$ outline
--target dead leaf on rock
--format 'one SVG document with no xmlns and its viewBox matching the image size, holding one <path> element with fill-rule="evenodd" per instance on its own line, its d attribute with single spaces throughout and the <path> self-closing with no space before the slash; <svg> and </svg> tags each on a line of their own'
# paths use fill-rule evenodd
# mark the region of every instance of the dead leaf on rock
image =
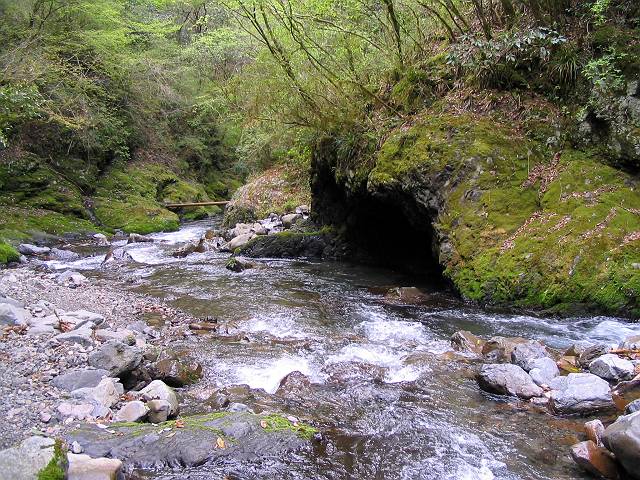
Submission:
<svg viewBox="0 0 640 480">
<path fill-rule="evenodd" d="M 178 428 L 184 428 L 185 426 L 185 424 L 183 420 L 176 420 L 175 423 L 175 427 Z"/>
<path fill-rule="evenodd" d="M 260 425 L 263 429 L 266 429 L 268 427 L 268 423 L 264 420 L 261 420 Z"/>
<path fill-rule="evenodd" d="M 216 443 L 216 447 L 220 449 L 224 449 L 226 447 L 224 439 L 223 439 L 220 437 L 218 437 Z"/>
</svg>

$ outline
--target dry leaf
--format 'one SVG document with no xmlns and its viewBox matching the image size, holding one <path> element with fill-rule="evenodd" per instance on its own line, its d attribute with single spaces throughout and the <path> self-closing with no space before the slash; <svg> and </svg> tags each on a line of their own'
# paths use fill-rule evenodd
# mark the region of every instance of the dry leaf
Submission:
<svg viewBox="0 0 640 480">
<path fill-rule="evenodd" d="M 178 428 L 184 428 L 185 426 L 185 424 L 183 420 L 176 420 L 175 423 L 175 427 Z"/>
<path fill-rule="evenodd" d="M 260 423 L 260 426 L 264 429 L 266 429 L 268 427 L 268 423 L 264 420 L 263 419 Z"/>
<path fill-rule="evenodd" d="M 220 437 L 218 437 L 216 443 L 217 448 L 222 449 L 224 449 L 226 445 L 225 444 L 224 439 L 223 439 Z"/>
</svg>

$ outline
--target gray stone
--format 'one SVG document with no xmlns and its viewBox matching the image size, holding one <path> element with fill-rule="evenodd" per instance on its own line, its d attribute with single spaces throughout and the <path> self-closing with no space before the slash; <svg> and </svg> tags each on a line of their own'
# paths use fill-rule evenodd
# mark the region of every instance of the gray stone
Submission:
<svg viewBox="0 0 640 480">
<path fill-rule="evenodd" d="M 554 360 L 548 357 L 544 357 L 533 360 L 529 365 L 531 369 L 529 373 L 534 382 L 539 386 L 548 385 L 551 380 L 559 375 L 559 370 Z"/>
<path fill-rule="evenodd" d="M 137 422 L 142 420 L 146 417 L 149 412 L 150 408 L 141 401 L 136 400 L 127 403 L 118 411 L 115 417 L 115 421 L 130 422 Z M 170 406 L 167 401 L 167 412 Z"/>
<path fill-rule="evenodd" d="M 108 370 L 114 376 L 118 376 L 134 369 L 142 362 L 142 354 L 137 348 L 128 346 L 118 341 L 112 340 L 104 344 L 89 356 L 88 361 L 89 365 L 95 368 Z"/>
<path fill-rule="evenodd" d="M 122 461 L 114 458 L 92 458 L 88 455 L 71 453 L 67 455 L 69 464 L 66 480 L 115 480 L 119 477 L 122 467 Z"/>
<path fill-rule="evenodd" d="M 20 244 L 18 247 L 18 251 L 22 254 L 31 256 L 36 255 L 40 255 L 50 253 L 51 249 L 47 247 L 39 247 L 35 245 L 29 244 Z"/>
<path fill-rule="evenodd" d="M 67 418 L 71 418 L 79 420 L 90 418 L 92 416 L 95 406 L 90 403 L 82 403 L 76 404 L 68 402 L 64 402 L 57 406 L 57 410 L 62 417 Z"/>
<path fill-rule="evenodd" d="M 233 238 L 233 239 L 223 246 L 223 250 L 231 251 L 232 252 L 241 247 L 247 244 L 256 234 L 250 233 L 246 234 L 240 235 Z"/>
<path fill-rule="evenodd" d="M 171 405 L 167 416 L 171 417 L 176 416 L 179 412 L 179 405 L 177 396 L 173 389 L 160 380 L 154 380 L 139 392 L 144 399 L 151 400 L 155 399 L 166 400 Z"/>
<path fill-rule="evenodd" d="M 283 215 L 281 219 L 282 223 L 285 228 L 290 228 L 297 222 L 303 218 L 304 217 L 300 214 L 295 213 L 284 215 Z"/>
<path fill-rule="evenodd" d="M 51 382 L 54 386 L 62 390 L 65 390 L 70 392 L 82 388 L 89 388 L 96 387 L 102 379 L 109 376 L 110 372 L 103 369 L 89 369 L 85 370 L 78 370 L 65 373 L 54 378 Z"/>
<path fill-rule="evenodd" d="M 486 391 L 503 395 L 511 395 L 526 399 L 543 395 L 542 389 L 534 383 L 529 374 L 520 367 L 512 364 L 487 364 L 482 366 L 481 370 L 478 376 L 478 382 L 481 388 Z"/>
<path fill-rule="evenodd" d="M 90 401 L 98 405 L 109 408 L 116 404 L 120 400 L 120 395 L 124 393 L 123 385 L 111 378 L 103 378 L 97 386 L 93 387 L 86 387 L 75 390 L 71 392 L 71 396 L 74 398 Z"/>
<path fill-rule="evenodd" d="M 52 248 L 50 252 L 50 256 L 58 260 L 66 262 L 74 261 L 80 259 L 80 255 L 74 252 L 68 250 L 64 250 L 56 248 Z"/>
<path fill-rule="evenodd" d="M 632 479 L 640 479 L 640 446 L 640 412 L 636 412 L 629 415 L 621 416 L 612 424 L 606 428 L 603 437 L 603 443 L 609 450 L 615 454 L 616 458 Z"/>
<path fill-rule="evenodd" d="M 549 354 L 544 346 L 537 342 L 528 342 L 515 345 L 511 354 L 511 359 L 512 363 L 520 367 L 527 372 L 533 368 L 532 363 L 536 360 L 542 358 L 549 357 Z"/>
<path fill-rule="evenodd" d="M 31 319 L 31 314 L 26 310 L 22 308 L 17 307 L 9 303 L 0 303 L 0 325 L 6 325 L 10 326 L 19 325 L 24 325 L 28 323 Z"/>
<path fill-rule="evenodd" d="M 70 323 L 74 325 L 74 329 L 77 329 L 89 324 L 96 326 L 103 324 L 106 318 L 102 315 L 84 310 L 74 311 L 66 312 L 60 316 L 63 322 Z"/>
<path fill-rule="evenodd" d="M 610 352 L 612 346 L 603 344 L 598 344 L 586 347 L 577 357 L 578 365 L 584 368 L 588 368 L 588 366 L 591 362 L 597 358 Z"/>
<path fill-rule="evenodd" d="M 26 335 L 33 336 L 50 335 L 59 332 L 49 325 L 37 325 L 30 327 Z"/>
<path fill-rule="evenodd" d="M 95 331 L 95 338 L 99 341 L 105 342 L 111 340 L 115 340 L 130 346 L 136 345 L 136 338 L 134 332 L 130 330 L 124 329 L 120 329 L 116 331 L 105 329 L 100 329 Z"/>
<path fill-rule="evenodd" d="M 74 454 L 81 454 L 83 451 L 83 449 L 81 445 L 76 441 L 72 442 L 72 443 L 70 447 L 70 451 Z"/>
<path fill-rule="evenodd" d="M 166 421 L 169 417 L 169 412 L 171 408 L 171 404 L 167 400 L 155 399 L 147 402 L 146 406 L 148 407 L 148 416 L 149 422 L 158 424 Z"/>
<path fill-rule="evenodd" d="M 618 348 L 624 350 L 640 350 L 640 335 L 633 335 L 626 338 L 620 343 Z"/>
<path fill-rule="evenodd" d="M 56 281 L 59 285 L 76 286 L 80 286 L 89 282 L 87 278 L 83 275 L 77 272 L 71 271 L 66 271 L 57 277 Z"/>
<path fill-rule="evenodd" d="M 633 364 L 629 361 L 621 358 L 613 354 L 605 354 L 592 361 L 589 365 L 590 372 L 608 381 L 616 381 L 627 380 L 633 377 L 635 369 Z"/>
<path fill-rule="evenodd" d="M 150 243 L 155 242 L 153 238 L 138 234 L 134 233 L 131 233 L 128 238 L 127 243 L 127 244 L 136 243 Z"/>
<path fill-rule="evenodd" d="M 7 296 L 0 295 L 0 304 L 8 304 L 18 308 L 23 308 L 25 307 L 24 303 Z"/>
<path fill-rule="evenodd" d="M 627 404 L 624 411 L 625 415 L 631 414 L 640 411 L 640 399 L 637 399 Z"/>
<path fill-rule="evenodd" d="M 91 346 L 93 343 L 92 335 L 93 331 L 89 328 L 80 328 L 80 329 L 67 332 L 56 335 L 53 339 L 61 343 L 76 343 L 80 344 L 84 346 Z"/>
<path fill-rule="evenodd" d="M 97 241 L 99 245 L 104 246 L 110 245 L 109 244 L 109 242 L 107 238 L 104 234 L 98 233 L 93 235 L 93 238 Z"/>
<path fill-rule="evenodd" d="M 37 436 L 26 438 L 19 446 L 0 451 L 0 478 L 3 480 L 37 480 L 39 471 L 41 470 L 50 462 L 54 455 L 54 446 L 55 442 L 53 439 Z"/>
<path fill-rule="evenodd" d="M 549 385 L 552 390 L 550 396 L 550 405 L 553 410 L 558 413 L 573 414 L 588 414 L 600 411 L 615 409 L 609 385 L 606 381 L 597 376 L 590 373 L 571 373 L 565 377 L 557 377 L 552 380 Z"/>
</svg>

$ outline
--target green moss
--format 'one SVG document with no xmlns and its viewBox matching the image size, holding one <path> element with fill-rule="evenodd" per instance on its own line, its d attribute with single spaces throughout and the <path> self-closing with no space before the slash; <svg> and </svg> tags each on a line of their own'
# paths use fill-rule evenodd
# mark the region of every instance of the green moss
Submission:
<svg viewBox="0 0 640 480">
<path fill-rule="evenodd" d="M 58 236 L 69 233 L 89 233 L 102 232 L 103 230 L 86 220 L 47 210 L 4 206 L 0 217 L 0 236 L 12 241 L 21 241 L 26 240 L 34 236 L 41 236 L 44 234 Z"/>
<path fill-rule="evenodd" d="M 54 447 L 54 455 L 50 461 L 38 474 L 37 480 L 64 480 L 65 474 L 66 453 L 63 448 L 61 440 L 56 440 Z"/>
<path fill-rule="evenodd" d="M 19 254 L 12 245 L 5 242 L 0 239 L 0 264 L 5 264 L 11 262 L 17 262 L 19 259 Z"/>
<path fill-rule="evenodd" d="M 317 429 L 309 425 L 299 422 L 295 424 L 280 415 L 272 414 L 263 417 L 263 421 L 266 422 L 265 430 L 269 432 L 290 431 L 295 433 L 299 437 L 303 439 L 308 440 L 312 438 L 314 434 L 318 432 Z"/>
</svg>

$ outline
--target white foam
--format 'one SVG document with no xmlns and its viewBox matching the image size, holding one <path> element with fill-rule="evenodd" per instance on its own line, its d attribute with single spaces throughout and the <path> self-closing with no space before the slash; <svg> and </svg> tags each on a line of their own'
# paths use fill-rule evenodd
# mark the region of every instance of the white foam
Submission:
<svg viewBox="0 0 640 480">
<path fill-rule="evenodd" d="M 242 330 L 251 333 L 265 333 L 277 338 L 286 339 L 286 338 L 297 339 L 302 339 L 309 338 L 309 334 L 303 330 L 303 325 L 289 313 L 285 312 L 274 312 L 267 315 L 261 315 L 246 322 L 242 322 Z"/>
<path fill-rule="evenodd" d="M 275 393 L 281 381 L 285 376 L 294 371 L 298 371 L 305 375 L 313 377 L 313 373 L 308 360 L 302 357 L 294 357 L 286 356 L 266 364 L 242 367 L 238 369 L 236 374 L 238 383 L 248 385 L 252 388 L 260 388 L 269 393 Z"/>
</svg>

